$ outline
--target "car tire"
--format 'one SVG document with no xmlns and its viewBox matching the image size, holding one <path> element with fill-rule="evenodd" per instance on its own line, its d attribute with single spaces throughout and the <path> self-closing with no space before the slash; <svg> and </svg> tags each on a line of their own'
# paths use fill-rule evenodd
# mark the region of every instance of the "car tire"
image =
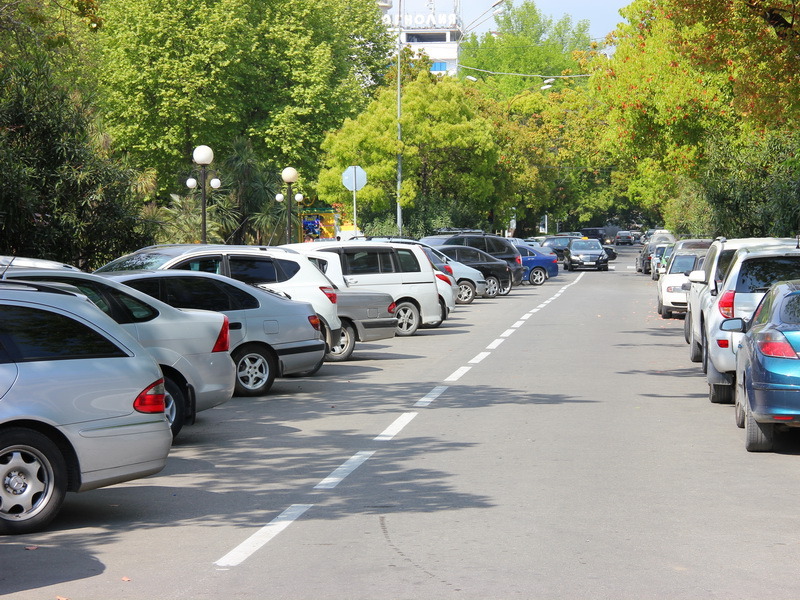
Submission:
<svg viewBox="0 0 800 600">
<path fill-rule="evenodd" d="M 420 316 L 419 311 L 413 303 L 405 301 L 396 305 L 395 314 L 397 318 L 396 335 L 401 337 L 414 335 L 419 327 L 420 323 Z"/>
<path fill-rule="evenodd" d="M 465 305 L 470 304 L 474 301 L 476 293 L 476 287 L 472 282 L 466 280 L 459 282 L 459 291 L 455 303 Z"/>
<path fill-rule="evenodd" d="M 354 350 L 356 342 L 356 333 L 354 328 L 351 324 L 343 322 L 342 324 L 340 341 L 338 345 L 333 346 L 325 356 L 325 360 L 332 362 L 340 362 L 348 360 L 352 354 Z"/>
<path fill-rule="evenodd" d="M 491 298 L 495 298 L 498 294 L 500 289 L 500 285 L 499 281 L 496 277 L 492 276 L 488 276 L 486 279 L 486 297 Z"/>
<path fill-rule="evenodd" d="M 443 323 L 446 318 L 447 312 L 447 308 L 444 300 L 440 296 L 439 300 L 440 316 L 439 320 L 433 323 L 420 325 L 425 329 L 430 329 L 437 328 Z"/>
<path fill-rule="evenodd" d="M 727 404 L 731 403 L 733 395 L 732 386 L 727 384 L 709 384 L 709 399 L 711 403 L 720 404 Z"/>
<path fill-rule="evenodd" d="M 745 447 L 748 452 L 767 452 L 773 450 L 774 444 L 775 427 L 773 423 L 760 423 L 754 419 L 748 406 L 745 416 Z"/>
<path fill-rule="evenodd" d="M 530 272 L 528 278 L 530 284 L 536 286 L 540 286 L 544 284 L 547 280 L 547 276 L 546 272 L 543 268 L 539 267 L 534 267 Z"/>
<path fill-rule="evenodd" d="M 701 369 L 703 374 L 707 374 L 708 368 L 708 364 L 709 360 L 708 355 L 707 341 L 704 329 L 701 324 Z"/>
<path fill-rule="evenodd" d="M 183 426 L 186 422 L 186 398 L 180 385 L 169 377 L 165 377 L 165 412 L 172 432 L 173 440 L 177 437 Z"/>
<path fill-rule="evenodd" d="M 672 311 L 666 307 L 662 304 L 660 312 L 662 318 L 665 319 L 671 319 L 672 317 Z"/>
<path fill-rule="evenodd" d="M 696 363 L 702 362 L 703 358 L 703 349 L 700 343 L 695 341 L 693 333 L 690 330 L 689 353 L 690 361 Z"/>
<path fill-rule="evenodd" d="M 44 434 L 30 429 L 12 427 L 0 433 L 0 483 L 7 489 L 14 489 L 11 493 L 3 492 L 0 496 L 0 534 L 24 534 L 38 531 L 50 523 L 57 514 L 63 502 L 67 488 L 67 469 L 65 459 L 56 444 Z"/>
<path fill-rule="evenodd" d="M 745 428 L 745 422 L 746 408 L 749 404 L 745 387 L 744 382 L 741 382 L 741 385 L 737 385 L 734 390 L 734 407 L 735 423 L 738 428 Z"/>
<path fill-rule="evenodd" d="M 500 296 L 508 296 L 513 286 L 513 280 L 510 279 L 506 285 L 501 286 L 498 292 L 499 297 Z"/>
<path fill-rule="evenodd" d="M 273 384 L 277 371 L 277 361 L 274 355 L 264 347 L 253 344 L 247 344 L 237 349 L 231 354 L 236 367 L 235 395 L 247 397 L 258 396 L 266 394 Z"/>
<path fill-rule="evenodd" d="M 690 314 L 688 311 L 684 313 L 684 322 L 683 326 L 685 343 L 690 344 L 691 324 L 691 319 Z"/>
</svg>

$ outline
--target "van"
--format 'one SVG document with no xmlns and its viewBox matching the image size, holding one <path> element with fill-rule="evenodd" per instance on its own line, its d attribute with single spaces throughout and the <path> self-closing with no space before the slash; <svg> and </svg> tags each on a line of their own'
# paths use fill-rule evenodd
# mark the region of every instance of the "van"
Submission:
<svg viewBox="0 0 800 600">
<path fill-rule="evenodd" d="M 282 246 L 311 257 L 317 266 L 334 284 L 343 288 L 361 288 L 388 293 L 396 303 L 395 314 L 398 320 L 396 335 L 401 336 L 413 335 L 421 325 L 438 326 L 446 315 L 447 308 L 441 304 L 433 266 L 420 246 L 400 243 L 360 241 L 344 241 L 315 244 L 293 244 Z"/>
</svg>

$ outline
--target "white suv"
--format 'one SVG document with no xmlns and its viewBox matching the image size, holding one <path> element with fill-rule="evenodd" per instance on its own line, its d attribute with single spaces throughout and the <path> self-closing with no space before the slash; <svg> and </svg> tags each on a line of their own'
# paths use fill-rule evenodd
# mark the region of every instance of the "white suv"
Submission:
<svg viewBox="0 0 800 600">
<path fill-rule="evenodd" d="M 743 333 L 720 330 L 720 325 L 723 320 L 731 318 L 742 318 L 748 321 L 771 285 L 779 281 L 800 279 L 800 249 L 794 245 L 786 247 L 743 247 L 736 251 L 724 280 L 718 288 L 711 308 L 705 316 L 704 325 L 705 344 L 703 354 L 703 362 L 709 387 L 709 399 L 713 402 L 727 402 L 731 401 L 736 365 L 736 352 Z"/>
<path fill-rule="evenodd" d="M 337 297 L 331 282 L 304 256 L 294 251 L 283 248 L 256 246 L 217 245 L 159 245 L 147 247 L 114 260 L 98 269 L 97 273 L 120 271 L 179 269 L 212 273 L 225 276 L 266 289 L 284 293 L 292 299 L 310 303 L 320 318 L 327 350 L 339 343 L 341 332 L 341 324 L 336 307 Z"/>
<path fill-rule="evenodd" d="M 735 253 L 739 248 L 759 246 L 783 246 L 795 244 L 795 240 L 788 238 L 744 238 L 728 239 L 721 237 L 714 240 L 707 251 L 702 269 L 691 272 L 689 276 L 690 286 L 688 297 L 687 312 L 684 325 L 685 337 L 690 346 L 690 361 L 702 362 L 705 342 L 704 337 L 706 316 L 713 305 L 717 294 L 718 287 L 722 282 Z"/>
<path fill-rule="evenodd" d="M 354 241 L 308 244 L 296 244 L 287 246 L 308 255 L 313 254 L 318 262 L 322 257 L 334 255 L 338 260 L 329 259 L 325 265 L 319 264 L 321 270 L 337 285 L 344 287 L 353 287 L 385 292 L 392 296 L 396 305 L 395 311 L 398 321 L 396 336 L 410 336 L 422 325 L 436 326 L 444 319 L 434 269 L 430 261 L 420 246 L 399 243 Z"/>
</svg>

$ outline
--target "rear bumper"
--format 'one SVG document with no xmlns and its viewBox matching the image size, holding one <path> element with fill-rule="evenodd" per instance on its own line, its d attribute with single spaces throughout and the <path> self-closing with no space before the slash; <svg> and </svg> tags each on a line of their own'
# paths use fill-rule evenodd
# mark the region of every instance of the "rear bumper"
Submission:
<svg viewBox="0 0 800 600">
<path fill-rule="evenodd" d="M 751 412 L 756 421 L 766 423 L 777 423 L 793 427 L 800 427 L 800 386 L 791 385 L 765 384 L 754 383 L 750 395 Z"/>
<path fill-rule="evenodd" d="M 324 358 L 326 347 L 324 342 L 317 340 L 312 340 L 305 342 L 279 345 L 274 348 L 278 356 L 280 364 L 280 371 L 281 375 L 286 375 L 305 372 L 312 369 Z"/>
<path fill-rule="evenodd" d="M 365 342 L 394 338 L 398 320 L 394 317 L 387 318 L 358 320 L 353 321 L 357 331 L 358 341 Z"/>
</svg>

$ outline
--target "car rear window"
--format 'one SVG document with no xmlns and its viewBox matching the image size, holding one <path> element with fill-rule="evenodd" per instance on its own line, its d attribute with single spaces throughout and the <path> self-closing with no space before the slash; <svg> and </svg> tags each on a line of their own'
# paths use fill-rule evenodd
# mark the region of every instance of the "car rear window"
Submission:
<svg viewBox="0 0 800 600">
<path fill-rule="evenodd" d="M 695 265 L 696 259 L 696 255 L 676 255 L 670 268 L 670 273 L 683 273 L 687 271 L 691 271 Z"/>
<path fill-rule="evenodd" d="M 749 293 L 764 292 L 775 282 L 787 280 L 800 279 L 800 255 L 795 256 L 780 256 L 752 258 L 743 262 L 736 285 L 735 292 L 740 293 Z"/>
</svg>

